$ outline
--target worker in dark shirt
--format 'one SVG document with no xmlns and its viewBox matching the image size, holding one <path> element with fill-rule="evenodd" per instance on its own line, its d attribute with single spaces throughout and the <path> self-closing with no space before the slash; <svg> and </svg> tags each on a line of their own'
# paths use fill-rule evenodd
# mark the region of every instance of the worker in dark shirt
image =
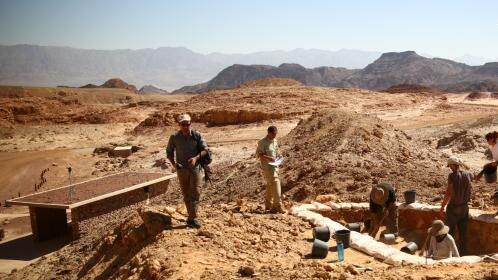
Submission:
<svg viewBox="0 0 498 280">
<path fill-rule="evenodd" d="M 466 245 L 467 227 L 469 216 L 469 208 L 468 204 L 471 196 L 471 183 L 473 179 L 473 175 L 469 172 L 460 169 L 462 167 L 467 168 L 464 162 L 458 158 L 453 156 L 448 159 L 447 165 L 452 171 L 448 176 L 448 185 L 440 210 L 441 216 L 443 216 L 446 204 L 446 220 L 449 227 L 449 234 L 455 237 L 455 231 L 458 227 L 458 248 L 460 255 L 464 255 L 466 252 L 465 243 Z"/>
<path fill-rule="evenodd" d="M 369 235 L 375 238 L 380 227 L 380 226 L 385 225 L 386 229 L 385 233 L 398 234 L 398 210 L 396 204 L 396 196 L 394 187 L 387 183 L 382 183 L 373 187 L 370 194 L 370 204 L 371 222 L 369 230 Z"/>
</svg>

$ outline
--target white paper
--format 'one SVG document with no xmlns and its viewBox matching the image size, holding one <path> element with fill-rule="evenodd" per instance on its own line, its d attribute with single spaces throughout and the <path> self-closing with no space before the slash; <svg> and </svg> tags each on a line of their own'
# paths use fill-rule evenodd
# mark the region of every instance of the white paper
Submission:
<svg viewBox="0 0 498 280">
<path fill-rule="evenodd" d="M 278 157 L 274 162 L 270 162 L 269 165 L 276 166 L 278 167 L 279 166 L 283 163 L 284 159 L 283 157 Z"/>
</svg>

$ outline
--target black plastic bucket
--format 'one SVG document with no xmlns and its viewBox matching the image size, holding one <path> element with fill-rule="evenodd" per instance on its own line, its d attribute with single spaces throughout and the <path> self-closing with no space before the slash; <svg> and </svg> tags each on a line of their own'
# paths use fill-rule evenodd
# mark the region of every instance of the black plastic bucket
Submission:
<svg viewBox="0 0 498 280">
<path fill-rule="evenodd" d="M 322 227 L 316 227 L 312 229 L 313 237 L 314 239 L 318 239 L 322 241 L 328 242 L 330 239 L 330 231 L 328 227 L 326 226 Z"/>
<path fill-rule="evenodd" d="M 396 240 L 396 235 L 394 234 L 383 234 L 382 237 L 382 242 L 386 243 L 387 244 L 394 244 Z"/>
<path fill-rule="evenodd" d="M 343 243 L 344 247 L 344 249 L 348 248 L 350 245 L 350 230 L 337 230 L 335 234 L 335 238 L 337 242 L 340 241 Z"/>
<path fill-rule="evenodd" d="M 491 164 L 487 164 L 483 167 L 483 171 L 486 183 L 493 183 L 497 181 L 497 167 L 491 165 Z"/>
<path fill-rule="evenodd" d="M 498 207 L 498 192 L 495 192 L 493 196 L 492 195 L 493 203 L 496 207 L 497 205 Z"/>
<path fill-rule="evenodd" d="M 496 171 L 493 173 L 484 173 L 484 175 L 486 183 L 495 183 L 497 180 L 497 173 Z"/>
<path fill-rule="evenodd" d="M 311 255 L 316 258 L 326 258 L 329 251 L 329 249 L 328 242 L 323 241 L 315 238 L 313 242 L 313 245 Z"/>
<path fill-rule="evenodd" d="M 410 242 L 405 245 L 405 246 L 401 248 L 401 251 L 405 253 L 412 254 L 412 255 L 417 251 L 418 247 L 418 245 L 414 242 Z"/>
<path fill-rule="evenodd" d="M 416 194 L 416 190 L 408 190 L 404 192 L 405 203 L 408 204 L 410 204 L 415 202 Z"/>
<path fill-rule="evenodd" d="M 361 227 L 361 223 L 349 223 L 345 226 L 351 231 L 361 232 L 360 231 Z"/>
</svg>

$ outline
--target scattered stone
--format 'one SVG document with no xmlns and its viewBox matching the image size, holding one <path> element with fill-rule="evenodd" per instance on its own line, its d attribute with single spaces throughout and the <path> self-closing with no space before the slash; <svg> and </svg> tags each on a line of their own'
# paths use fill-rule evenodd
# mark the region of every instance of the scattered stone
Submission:
<svg viewBox="0 0 498 280">
<path fill-rule="evenodd" d="M 209 238 L 214 238 L 216 235 L 211 231 L 204 229 L 200 229 L 202 230 L 199 230 L 198 234 L 199 236 L 203 236 Z"/>
<path fill-rule="evenodd" d="M 238 271 L 241 276 L 246 277 L 252 277 L 255 273 L 255 268 L 253 266 L 245 265 L 246 266 L 241 266 Z"/>
<path fill-rule="evenodd" d="M 348 265 L 346 268 L 346 272 L 347 271 L 353 275 L 358 275 L 360 273 L 357 268 L 352 265 Z"/>
<path fill-rule="evenodd" d="M 144 223 L 146 230 L 149 235 L 155 235 L 161 232 L 165 229 L 170 228 L 172 223 L 171 220 L 171 216 L 165 214 L 161 212 L 150 207 L 145 207 L 140 209 L 139 207 L 138 212 Z"/>
<path fill-rule="evenodd" d="M 165 158 L 159 158 L 161 159 L 156 159 L 155 162 L 152 167 L 160 167 L 162 169 L 167 169 L 170 165 L 169 161 Z"/>
</svg>

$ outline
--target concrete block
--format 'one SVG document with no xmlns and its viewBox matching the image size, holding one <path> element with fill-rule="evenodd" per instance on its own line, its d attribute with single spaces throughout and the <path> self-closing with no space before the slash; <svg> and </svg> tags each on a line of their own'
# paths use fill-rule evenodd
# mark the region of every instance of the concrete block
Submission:
<svg viewBox="0 0 498 280">
<path fill-rule="evenodd" d="M 120 147 L 116 147 L 110 152 L 110 156 L 115 157 L 121 157 L 125 158 L 131 155 L 132 153 L 132 146 L 124 146 Z"/>
</svg>

